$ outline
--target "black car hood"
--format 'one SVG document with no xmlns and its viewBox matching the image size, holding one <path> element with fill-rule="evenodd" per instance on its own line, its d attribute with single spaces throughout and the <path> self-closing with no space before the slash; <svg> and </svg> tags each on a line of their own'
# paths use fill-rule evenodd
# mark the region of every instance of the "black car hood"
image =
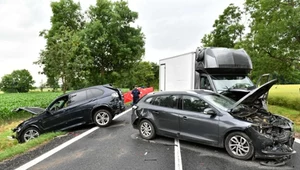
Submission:
<svg viewBox="0 0 300 170">
<path fill-rule="evenodd" d="M 249 104 L 253 103 L 264 94 L 268 92 L 273 85 L 277 82 L 277 79 L 273 79 L 275 80 L 272 80 L 255 89 L 251 91 L 246 95 L 239 100 L 233 105 L 231 109 L 235 108 L 236 107 L 241 104 Z"/>
<path fill-rule="evenodd" d="M 20 110 L 26 111 L 34 115 L 40 114 L 44 112 L 46 110 L 44 108 L 34 107 L 20 107 L 18 108 L 17 108 L 13 111 L 17 112 L 22 111 Z"/>
</svg>

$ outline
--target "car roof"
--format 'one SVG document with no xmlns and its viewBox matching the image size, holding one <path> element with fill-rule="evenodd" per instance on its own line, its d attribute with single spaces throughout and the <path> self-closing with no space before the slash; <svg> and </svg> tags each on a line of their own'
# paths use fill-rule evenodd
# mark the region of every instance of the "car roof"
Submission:
<svg viewBox="0 0 300 170">
<path fill-rule="evenodd" d="M 109 90 L 109 88 L 107 87 L 115 88 L 109 84 L 103 84 L 105 85 L 100 85 L 92 86 L 76 90 L 69 92 L 66 93 L 58 97 L 60 97 L 67 96 L 71 94 L 75 94 L 74 93 L 90 89 L 95 88 L 100 89 L 98 88 L 103 89 L 103 87 L 104 87 Z"/>
<path fill-rule="evenodd" d="M 215 94 L 215 92 L 209 90 L 201 89 L 194 89 L 194 90 L 178 91 L 161 91 L 153 92 L 148 95 L 152 95 L 154 96 L 159 95 L 173 95 L 171 94 L 177 95 L 175 94 L 179 95 L 190 94 L 198 95 L 202 95 Z"/>
</svg>

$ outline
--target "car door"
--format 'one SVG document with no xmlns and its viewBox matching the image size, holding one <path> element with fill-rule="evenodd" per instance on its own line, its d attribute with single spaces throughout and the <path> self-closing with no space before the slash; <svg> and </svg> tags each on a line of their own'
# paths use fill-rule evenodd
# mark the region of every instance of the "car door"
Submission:
<svg viewBox="0 0 300 170">
<path fill-rule="evenodd" d="M 64 96 L 60 98 L 59 98 L 56 100 L 48 107 L 44 117 L 40 120 L 42 128 L 46 131 L 49 131 L 60 130 L 66 127 L 67 126 L 66 117 L 67 113 L 68 115 L 68 110 L 65 106 L 66 103 L 68 99 L 68 96 Z"/>
<path fill-rule="evenodd" d="M 90 117 L 90 114 L 89 114 L 92 108 L 93 107 L 89 105 L 89 103 L 95 101 L 92 99 L 88 99 L 87 96 L 87 90 L 83 90 L 71 94 L 70 93 L 68 102 L 67 111 L 65 117 L 67 124 L 67 128 L 75 127 L 76 126 L 87 123 L 87 117 Z"/>
<path fill-rule="evenodd" d="M 212 115 L 204 114 L 204 109 L 209 108 L 211 107 L 204 101 L 198 97 L 194 96 L 187 95 L 183 95 L 182 98 L 181 102 L 182 106 L 182 110 L 180 113 L 179 125 L 180 131 L 180 138 L 185 139 L 191 140 L 203 143 L 206 143 L 214 145 L 218 143 L 219 123 L 219 116 L 217 115 Z"/>
<path fill-rule="evenodd" d="M 178 116 L 180 111 L 178 108 L 179 95 L 161 95 L 156 97 L 152 103 L 152 104 L 156 106 L 154 107 L 149 108 L 149 110 L 152 114 L 154 118 L 155 125 L 162 134 L 168 136 L 172 137 L 176 136 L 179 132 L 179 118 Z"/>
<path fill-rule="evenodd" d="M 265 74 L 261 75 L 256 83 L 256 87 L 258 88 L 262 85 L 270 81 L 271 76 L 269 75 L 271 74 Z M 265 108 L 267 111 L 268 109 L 268 100 L 267 102 L 269 92 L 267 92 L 261 97 L 262 107 Z"/>
</svg>

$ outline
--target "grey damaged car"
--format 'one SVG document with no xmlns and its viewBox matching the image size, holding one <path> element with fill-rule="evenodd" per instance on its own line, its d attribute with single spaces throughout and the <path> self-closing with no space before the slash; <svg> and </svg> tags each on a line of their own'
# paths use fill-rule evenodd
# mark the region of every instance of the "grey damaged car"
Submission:
<svg viewBox="0 0 300 170">
<path fill-rule="evenodd" d="M 294 138 L 293 125 L 292 121 L 279 115 L 275 115 L 256 105 L 256 101 L 263 97 L 277 80 L 272 80 L 252 91 L 237 102 L 220 94 L 205 90 L 175 91 L 154 92 L 143 97 L 134 107 L 131 118 L 133 127 L 139 130 L 141 137 L 145 139 L 153 139 L 155 135 L 159 135 L 191 141 L 222 148 L 225 148 L 229 155 L 235 158 L 245 160 L 252 158 L 271 158 L 276 163 L 281 163 L 290 158 L 292 154 L 296 153 L 293 149 Z"/>
</svg>

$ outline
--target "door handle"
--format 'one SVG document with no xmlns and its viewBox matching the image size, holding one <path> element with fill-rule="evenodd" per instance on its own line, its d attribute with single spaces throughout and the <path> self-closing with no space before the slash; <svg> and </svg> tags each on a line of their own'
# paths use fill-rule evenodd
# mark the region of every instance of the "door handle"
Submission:
<svg viewBox="0 0 300 170">
<path fill-rule="evenodd" d="M 153 113 L 158 114 L 159 114 L 159 111 L 153 111 Z"/>
<path fill-rule="evenodd" d="M 181 117 L 184 119 L 182 120 L 186 120 L 189 119 L 185 116 Z"/>
</svg>

